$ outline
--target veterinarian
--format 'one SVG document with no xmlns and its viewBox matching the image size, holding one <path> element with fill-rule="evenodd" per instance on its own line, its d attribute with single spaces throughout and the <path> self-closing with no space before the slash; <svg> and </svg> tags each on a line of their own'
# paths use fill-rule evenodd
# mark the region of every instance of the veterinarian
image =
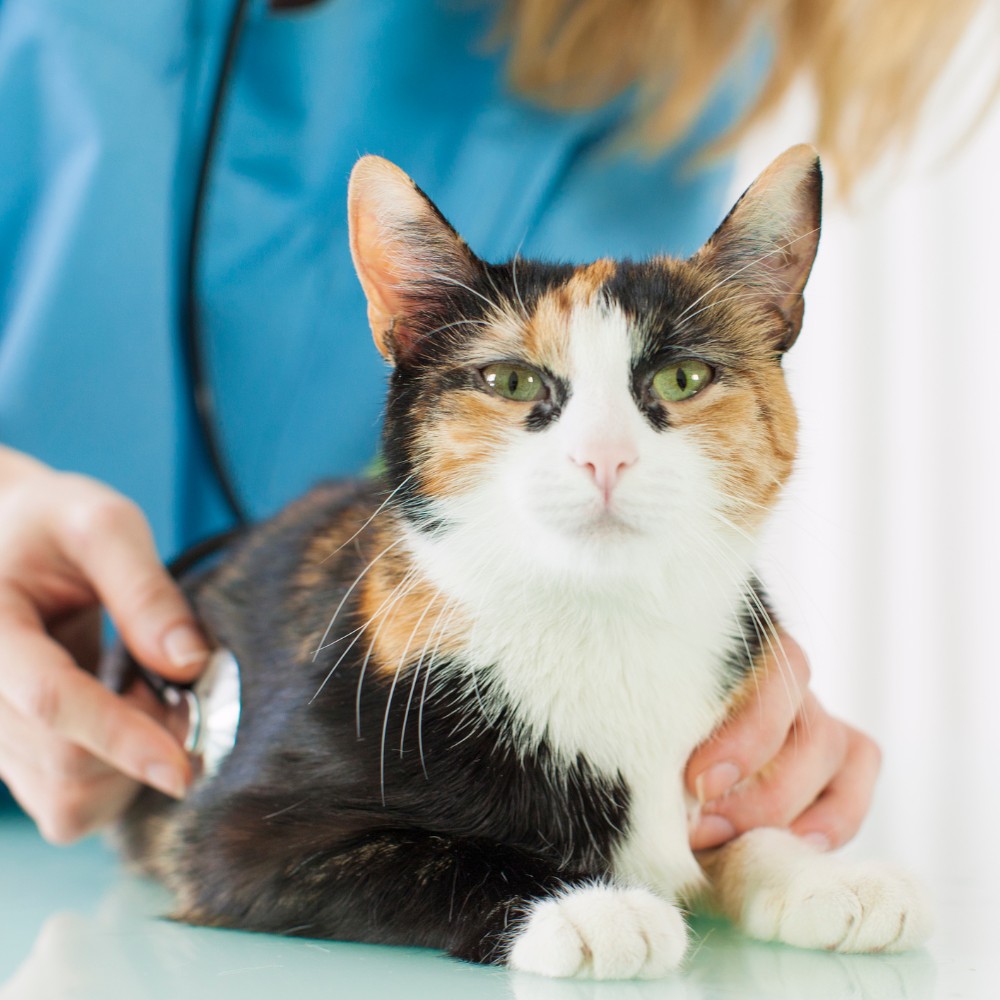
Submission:
<svg viewBox="0 0 1000 1000">
<path fill-rule="evenodd" d="M 710 5 L 629 4 L 630 21 L 612 4 L 508 0 L 498 29 L 495 4 L 322 2 L 5 0 L 0 9 L 0 263 L 0 776 L 49 841 L 67 843 L 116 819 L 142 782 L 182 797 L 193 778 L 175 721 L 142 685 L 119 699 L 95 681 L 103 609 L 141 663 L 171 681 L 191 682 L 206 662 L 205 640 L 161 560 L 222 529 L 271 513 L 321 477 L 356 473 L 374 456 L 385 372 L 369 338 L 362 297 L 347 254 L 345 181 L 358 152 L 381 152 L 417 176 L 474 248 L 489 260 L 521 254 L 569 259 L 692 252 L 717 225 L 730 174 L 726 159 L 692 162 L 692 155 L 726 134 L 764 93 L 767 108 L 801 66 L 816 68 L 820 148 L 846 172 L 869 164 L 906 115 L 878 92 L 862 94 L 870 121 L 844 139 L 858 96 L 847 86 L 859 60 L 846 20 L 789 21 L 772 46 L 752 39 L 760 2 L 745 4 L 745 22 Z M 755 825 L 784 825 L 829 847 L 851 838 L 866 813 L 879 765 L 873 740 L 827 714 L 810 690 L 806 656 L 786 637 L 787 673 L 774 662 L 755 696 L 688 764 L 688 788 L 706 804 L 691 843 L 707 848 Z M 892 92 L 918 98 L 927 84 L 889 43 L 901 36 L 922 47 L 932 36 L 947 52 L 973 4 L 954 4 L 931 25 L 932 0 L 869 4 L 867 28 L 882 24 L 882 78 L 910 84 Z M 905 18 L 917 31 L 889 35 Z"/>
</svg>

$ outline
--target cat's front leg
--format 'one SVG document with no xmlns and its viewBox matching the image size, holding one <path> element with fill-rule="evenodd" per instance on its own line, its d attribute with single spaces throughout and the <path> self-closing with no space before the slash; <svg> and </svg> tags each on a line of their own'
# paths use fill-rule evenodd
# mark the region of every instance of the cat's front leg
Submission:
<svg viewBox="0 0 1000 1000">
<path fill-rule="evenodd" d="M 817 850 L 785 830 L 760 829 L 749 832 L 717 850 L 706 852 L 699 858 L 710 883 L 704 902 L 734 922 L 744 932 L 759 939 L 779 941 L 800 947 L 848 952 L 899 952 L 921 945 L 930 932 L 930 909 L 921 886 L 908 874 L 890 866 L 871 862 L 851 862 Z"/>
<path fill-rule="evenodd" d="M 568 886 L 561 892 L 532 902 L 527 908 L 523 922 L 510 941 L 507 963 L 513 969 L 559 978 L 573 977 L 595 979 L 658 979 L 679 966 L 687 948 L 687 928 L 677 907 L 646 889 L 620 887 L 603 881 Z"/>
</svg>

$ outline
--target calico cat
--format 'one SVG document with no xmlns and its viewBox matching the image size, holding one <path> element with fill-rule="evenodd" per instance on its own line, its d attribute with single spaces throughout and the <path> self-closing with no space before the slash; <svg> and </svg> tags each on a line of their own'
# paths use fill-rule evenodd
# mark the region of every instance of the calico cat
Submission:
<svg viewBox="0 0 1000 1000">
<path fill-rule="evenodd" d="M 679 966 L 688 943 L 681 905 L 714 908 L 756 937 L 843 951 L 901 950 L 921 942 L 928 922 L 920 891 L 906 875 L 822 855 L 783 830 L 760 829 L 698 859 L 691 853 L 682 772 L 688 756 L 751 685 L 773 637 L 764 595 L 751 567 L 757 535 L 793 466 L 797 423 L 782 373 L 782 357 L 796 339 L 819 232 L 821 174 L 814 150 L 801 145 L 786 152 L 750 187 L 707 243 L 690 260 L 600 261 L 584 266 L 479 261 L 410 178 L 386 160 L 364 156 L 353 170 L 349 194 L 351 245 L 376 345 L 392 367 L 384 429 L 384 475 L 367 481 L 323 485 L 244 537 L 218 564 L 186 581 L 188 592 L 212 640 L 235 654 L 242 681 L 242 713 L 234 749 L 180 804 L 146 791 L 123 826 L 127 854 L 174 890 L 178 917 L 189 922 L 323 938 L 430 946 L 464 959 L 561 977 L 656 978 Z"/>
</svg>

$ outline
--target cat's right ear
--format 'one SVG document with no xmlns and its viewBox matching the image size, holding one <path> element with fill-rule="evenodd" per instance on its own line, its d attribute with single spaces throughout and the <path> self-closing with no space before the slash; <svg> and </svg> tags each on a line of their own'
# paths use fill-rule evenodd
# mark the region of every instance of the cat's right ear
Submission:
<svg viewBox="0 0 1000 1000">
<path fill-rule="evenodd" d="M 447 294 L 470 284 L 480 263 L 430 200 L 403 170 L 381 157 L 370 155 L 362 157 L 352 170 L 348 191 L 348 213 L 351 255 L 368 302 L 368 316 L 376 346 L 385 358 L 394 364 L 412 355 L 426 332 L 427 307 L 440 303 L 443 291 Z"/>
</svg>

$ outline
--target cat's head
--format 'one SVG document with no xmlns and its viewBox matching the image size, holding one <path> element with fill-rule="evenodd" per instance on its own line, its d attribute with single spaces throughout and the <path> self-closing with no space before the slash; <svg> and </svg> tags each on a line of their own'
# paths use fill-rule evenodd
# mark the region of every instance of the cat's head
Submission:
<svg viewBox="0 0 1000 1000">
<path fill-rule="evenodd" d="M 782 371 L 782 358 L 800 333 L 803 291 L 818 243 L 822 175 L 814 149 L 798 145 L 781 156 L 750 187 L 705 245 L 687 261 L 662 257 L 643 262 L 602 260 L 581 267 L 516 259 L 499 265 L 481 262 L 406 174 L 383 158 L 365 157 L 353 169 L 349 197 L 351 246 L 376 344 L 393 367 L 383 446 L 394 504 L 426 539 L 456 534 L 491 539 L 526 569 L 625 570 L 652 552 L 689 559 L 724 536 L 753 535 L 772 506 L 794 463 L 796 420 Z"/>
</svg>

